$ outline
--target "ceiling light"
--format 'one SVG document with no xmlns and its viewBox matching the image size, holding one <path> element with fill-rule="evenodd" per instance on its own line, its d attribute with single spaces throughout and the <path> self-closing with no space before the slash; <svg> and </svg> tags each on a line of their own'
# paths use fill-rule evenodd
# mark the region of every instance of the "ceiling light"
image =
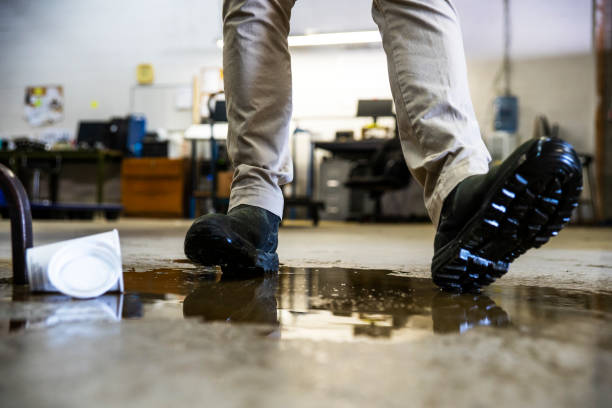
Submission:
<svg viewBox="0 0 612 408">
<path fill-rule="evenodd" d="M 357 32 L 346 32 L 330 33 L 314 34 L 294 36 L 289 36 L 288 40 L 290 47 L 321 46 L 326 45 L 364 44 L 375 43 L 381 42 L 381 37 L 378 31 L 359 31 Z"/>
<path fill-rule="evenodd" d="M 342 32 L 334 33 L 311 34 L 288 36 L 288 42 L 290 47 L 323 46 L 330 45 L 368 44 L 381 43 L 381 37 L 378 31 L 371 31 Z M 217 44 L 219 48 L 223 48 L 223 41 L 218 39 Z"/>
</svg>

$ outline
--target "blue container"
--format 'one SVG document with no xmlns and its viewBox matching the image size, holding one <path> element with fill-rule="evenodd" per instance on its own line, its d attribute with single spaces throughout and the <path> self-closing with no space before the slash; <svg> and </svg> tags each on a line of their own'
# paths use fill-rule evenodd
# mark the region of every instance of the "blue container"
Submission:
<svg viewBox="0 0 612 408">
<path fill-rule="evenodd" d="M 127 148 L 133 157 L 141 157 L 142 153 L 142 142 L 146 134 L 146 117 L 139 115 L 130 115 L 128 119 L 128 127 L 127 144 Z"/>
<path fill-rule="evenodd" d="M 504 131 L 510 133 L 516 133 L 518 129 L 518 98 L 514 96 L 501 96 L 496 98 L 494 102 L 494 108 L 495 112 L 494 121 L 494 129 L 497 131 Z"/>
<path fill-rule="evenodd" d="M 1 189 L 0 192 L 0 207 L 6 206 L 7 204 L 6 200 L 2 191 Z"/>
</svg>

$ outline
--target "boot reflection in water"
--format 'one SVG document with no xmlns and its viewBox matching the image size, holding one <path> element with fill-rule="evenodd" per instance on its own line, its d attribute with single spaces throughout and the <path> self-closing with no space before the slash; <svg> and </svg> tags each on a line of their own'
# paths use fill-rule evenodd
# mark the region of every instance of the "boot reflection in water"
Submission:
<svg viewBox="0 0 612 408">
<path fill-rule="evenodd" d="M 453 294 L 435 290 L 429 280 L 400 278 L 384 275 L 379 277 L 368 274 L 349 274 L 344 286 L 338 275 L 309 271 L 307 281 L 318 281 L 317 287 L 310 287 L 309 297 L 317 298 L 316 307 L 307 306 L 315 313 L 325 310 L 341 318 L 349 314 L 382 314 L 391 316 L 393 321 L 392 330 L 402 329 L 407 326 L 412 316 L 431 314 L 434 332 L 440 334 L 457 332 L 461 333 L 478 326 L 504 327 L 511 323 L 508 314 L 491 299 L 484 294 Z M 200 317 L 207 321 L 222 321 L 279 325 L 276 295 L 281 298 L 292 297 L 305 288 L 282 284 L 283 290 L 278 293 L 279 277 L 275 274 L 252 279 L 229 279 L 222 276 L 221 281 L 204 283 L 185 298 L 183 306 L 184 317 Z M 342 290 L 334 290 L 340 285 Z M 281 304 L 289 304 L 283 300 Z"/>
<path fill-rule="evenodd" d="M 510 325 L 510 319 L 507 313 L 492 300 L 488 296 L 481 294 L 464 294 L 460 295 L 444 292 L 440 292 L 432 299 L 432 316 L 434 332 L 439 334 L 457 332 L 462 333 L 475 327 L 482 326 L 504 327 Z"/>
<path fill-rule="evenodd" d="M 206 321 L 216 321 L 245 322 L 278 325 L 277 312 L 277 304 L 275 296 L 278 283 L 278 277 L 274 275 L 245 280 L 222 279 L 218 282 L 204 284 L 193 291 L 185 298 L 183 306 L 183 313 L 185 317 L 202 317 Z"/>
</svg>

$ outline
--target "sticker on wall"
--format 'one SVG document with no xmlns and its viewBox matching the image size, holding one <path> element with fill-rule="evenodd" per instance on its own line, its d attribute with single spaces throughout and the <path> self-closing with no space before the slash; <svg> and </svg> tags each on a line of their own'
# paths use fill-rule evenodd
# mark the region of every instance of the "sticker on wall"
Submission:
<svg viewBox="0 0 612 408">
<path fill-rule="evenodd" d="M 137 80 L 140 85 L 149 85 L 153 83 L 154 79 L 154 69 L 152 64 L 144 63 L 137 66 Z"/>
<path fill-rule="evenodd" d="M 31 126 L 42 126 L 59 122 L 63 119 L 64 103 L 63 90 L 62 86 L 31 86 L 26 88 L 25 92 L 24 109 L 24 118 Z"/>
</svg>

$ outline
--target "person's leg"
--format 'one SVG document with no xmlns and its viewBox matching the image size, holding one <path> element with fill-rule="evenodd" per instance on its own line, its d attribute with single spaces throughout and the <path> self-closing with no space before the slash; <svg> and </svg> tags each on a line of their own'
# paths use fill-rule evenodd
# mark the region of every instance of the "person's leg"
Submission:
<svg viewBox="0 0 612 408">
<path fill-rule="evenodd" d="M 482 140 L 469 93 L 462 37 L 455 10 L 450 2 L 442 0 L 373 0 L 372 16 L 380 29 L 387 58 L 389 75 L 397 116 L 401 142 L 407 164 L 416 180 L 423 186 L 426 206 L 431 219 L 437 225 L 444 199 L 458 183 L 470 175 L 487 173 L 490 156 Z"/>
<path fill-rule="evenodd" d="M 278 231 L 283 209 L 283 197 L 280 185 L 292 181 L 292 167 L 289 149 L 289 127 L 292 108 L 290 58 L 288 50 L 289 19 L 295 0 L 225 0 L 223 6 L 224 49 L 223 53 L 224 79 L 229 127 L 228 140 L 228 152 L 235 169 L 231 190 L 228 214 L 209 214 L 196 219 L 186 235 L 184 249 L 188 259 L 206 265 L 220 265 L 225 273 L 244 275 L 278 270 L 277 242 Z"/>
<path fill-rule="evenodd" d="M 569 220 L 582 188 L 581 164 L 571 145 L 554 138 L 534 139 L 522 145 L 500 165 L 488 168 L 490 157 L 482 141 L 469 96 L 465 59 L 456 12 L 450 0 L 374 0 L 372 14 L 383 36 L 383 44 L 388 60 L 389 75 L 398 118 L 400 138 L 407 164 L 415 178 L 423 185 L 426 206 L 433 221 L 437 226 L 432 263 L 432 277 L 435 283 L 445 288 L 456 290 L 472 290 L 491 283 L 506 272 L 511 262 L 532 247 L 538 247 L 557 234 Z"/>
<path fill-rule="evenodd" d="M 289 146 L 289 127 L 292 110 L 291 89 L 291 66 L 287 40 L 291 10 L 295 0 L 225 0 L 223 6 L 223 26 L 224 40 L 223 55 L 224 79 L 229 127 L 228 140 L 228 152 L 235 168 L 231 190 L 229 210 L 241 204 L 261 207 L 282 218 L 283 196 L 279 186 L 292 181 L 292 167 Z"/>
</svg>

